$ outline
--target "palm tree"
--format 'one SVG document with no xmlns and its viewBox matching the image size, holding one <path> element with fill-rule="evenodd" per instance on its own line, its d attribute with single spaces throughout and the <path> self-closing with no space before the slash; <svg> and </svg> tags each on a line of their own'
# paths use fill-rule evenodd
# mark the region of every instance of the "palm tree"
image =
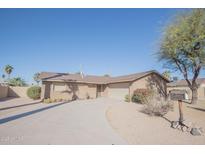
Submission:
<svg viewBox="0 0 205 154">
<path fill-rule="evenodd" d="M 39 75 L 40 77 L 40 73 L 35 73 L 33 77 L 34 81 L 38 82 L 36 83 L 39 84 L 40 80 Z"/>
<path fill-rule="evenodd" d="M 6 65 L 4 69 L 4 70 L 7 74 L 8 75 L 8 79 L 10 79 L 10 75 L 12 72 L 14 68 L 10 65 Z"/>
</svg>

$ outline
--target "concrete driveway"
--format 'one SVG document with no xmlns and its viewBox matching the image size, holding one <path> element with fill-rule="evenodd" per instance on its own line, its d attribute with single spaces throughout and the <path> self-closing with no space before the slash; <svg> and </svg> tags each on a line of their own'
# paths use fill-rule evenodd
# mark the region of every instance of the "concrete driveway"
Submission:
<svg viewBox="0 0 205 154">
<path fill-rule="evenodd" d="M 38 101 L 33 101 L 25 99 L 15 99 L 0 101 L 0 144 L 109 144 L 107 145 L 116 144 L 127 144 L 127 142 L 120 137 L 112 128 L 109 124 L 106 119 L 106 112 L 109 107 L 117 103 L 122 103 L 117 101 L 109 99 L 101 98 L 100 99 L 88 100 L 80 100 L 67 103 L 56 103 L 48 104 L 38 103 Z"/>
</svg>

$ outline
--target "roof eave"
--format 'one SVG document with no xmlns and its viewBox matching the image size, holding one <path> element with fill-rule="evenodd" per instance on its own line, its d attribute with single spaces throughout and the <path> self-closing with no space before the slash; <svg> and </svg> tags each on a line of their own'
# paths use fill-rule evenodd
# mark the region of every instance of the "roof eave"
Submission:
<svg viewBox="0 0 205 154">
<path fill-rule="evenodd" d="M 94 82 L 84 81 L 70 80 L 53 80 L 49 79 L 49 80 L 46 79 L 41 81 L 52 82 L 66 82 L 77 83 L 81 83 L 94 84 L 106 84 L 108 83 L 102 82 Z"/>
</svg>

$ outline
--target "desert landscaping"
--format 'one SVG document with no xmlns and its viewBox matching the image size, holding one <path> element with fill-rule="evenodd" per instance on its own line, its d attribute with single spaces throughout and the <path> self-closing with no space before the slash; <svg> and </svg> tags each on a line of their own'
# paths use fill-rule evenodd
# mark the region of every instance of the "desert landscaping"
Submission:
<svg viewBox="0 0 205 154">
<path fill-rule="evenodd" d="M 109 122 L 113 129 L 118 132 L 118 134 L 124 138 L 129 144 L 187 144 L 205 144 L 205 136 L 194 136 L 187 132 L 183 132 L 180 130 L 171 128 L 171 121 L 176 121 L 179 117 L 177 102 L 173 102 L 175 103 L 174 107 L 174 111 L 170 111 L 163 117 L 157 117 L 153 116 L 151 117 L 141 112 L 143 106 L 139 104 L 130 103 L 126 103 L 116 104 L 112 106 L 107 110 L 106 115 Z M 188 123 L 192 123 L 191 125 L 199 126 L 205 128 L 204 115 L 205 117 L 205 106 L 204 104 L 196 106 L 189 105 L 184 103 L 184 110 L 185 120 Z"/>
</svg>

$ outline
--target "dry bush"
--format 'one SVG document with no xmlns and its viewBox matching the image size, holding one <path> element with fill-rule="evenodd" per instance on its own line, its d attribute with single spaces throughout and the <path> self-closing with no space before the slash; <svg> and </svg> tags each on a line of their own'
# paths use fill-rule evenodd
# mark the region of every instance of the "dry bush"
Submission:
<svg viewBox="0 0 205 154">
<path fill-rule="evenodd" d="M 147 114 L 151 116 L 163 116 L 170 111 L 173 111 L 173 102 L 160 99 L 161 98 L 156 98 L 156 97 L 151 99 L 148 101 L 149 102 L 145 104 L 143 109 L 142 112 Z"/>
<path fill-rule="evenodd" d="M 48 99 L 43 99 L 43 103 L 55 103 L 65 101 L 63 102 L 68 102 L 70 100 L 59 98 L 55 99 L 47 98 Z"/>
<path fill-rule="evenodd" d="M 52 103 L 52 100 L 49 98 L 45 99 L 44 98 L 43 103 Z"/>
<path fill-rule="evenodd" d="M 133 94 L 132 98 L 132 102 L 143 104 L 147 104 L 149 99 L 153 97 L 154 95 L 154 91 L 150 89 L 136 89 Z"/>
</svg>

